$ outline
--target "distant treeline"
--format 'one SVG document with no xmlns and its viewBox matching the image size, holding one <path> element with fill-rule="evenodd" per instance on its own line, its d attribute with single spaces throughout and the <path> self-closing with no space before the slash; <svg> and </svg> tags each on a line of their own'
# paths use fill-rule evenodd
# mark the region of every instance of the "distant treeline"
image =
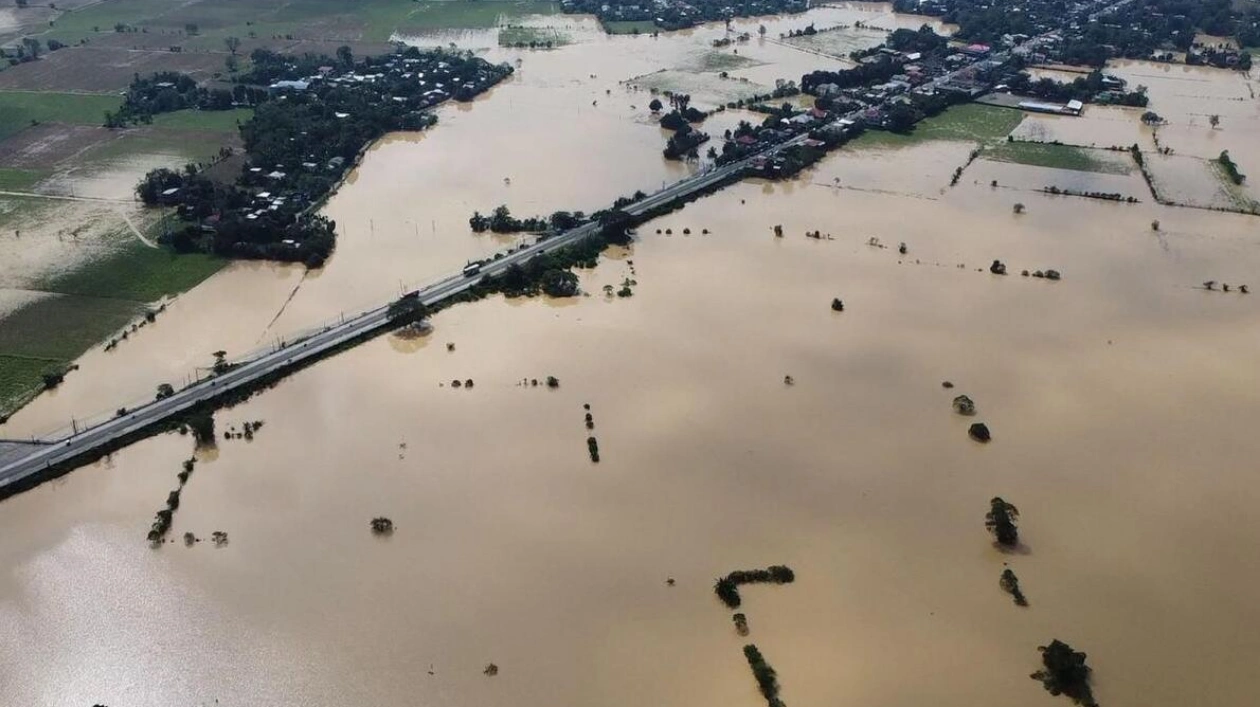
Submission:
<svg viewBox="0 0 1260 707">
<path fill-rule="evenodd" d="M 1065 102 L 1072 100 L 1079 100 L 1083 102 L 1103 102 L 1133 107 L 1146 107 L 1149 101 L 1144 88 L 1128 92 L 1110 89 L 1104 85 L 1102 72 L 1095 70 L 1086 76 L 1077 78 L 1071 82 L 1060 82 L 1050 78 L 1043 78 L 1035 81 L 1026 73 L 1021 72 L 1007 82 L 1010 89 L 1016 93 L 1031 95 L 1045 100 Z"/>
</svg>

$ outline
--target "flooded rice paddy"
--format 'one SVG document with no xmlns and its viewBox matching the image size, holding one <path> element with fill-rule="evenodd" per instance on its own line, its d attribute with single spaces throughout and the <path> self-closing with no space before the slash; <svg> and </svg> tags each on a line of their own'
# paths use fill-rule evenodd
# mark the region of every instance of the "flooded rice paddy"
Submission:
<svg viewBox="0 0 1260 707">
<path fill-rule="evenodd" d="M 790 183 L 744 182 L 640 227 L 636 242 L 581 275 L 585 296 L 569 301 L 492 299 L 438 313 L 427 337 L 384 336 L 299 373 L 249 402 L 217 413 L 218 430 L 264 419 L 254 441 L 225 440 L 199 456 L 169 537 L 227 531 L 231 543 L 147 547 L 143 537 L 193 444 L 175 433 L 154 438 L 0 504 L 0 683 L 15 704 L 522 705 L 763 704 L 712 579 L 733 569 L 784 563 L 796 570 L 796 583 L 744 592 L 751 637 L 776 669 L 788 705 L 1060 704 L 1026 676 L 1039 665 L 1035 647 L 1057 637 L 1088 653 L 1102 705 L 1243 704 L 1260 689 L 1253 667 L 1260 613 L 1241 589 L 1259 580 L 1255 423 L 1260 400 L 1255 351 L 1256 297 L 1197 288 L 1204 280 L 1250 283 L 1260 265 L 1254 216 L 1040 195 L 1049 169 L 978 159 L 954 188 L 948 182 L 975 145 L 929 141 L 904 147 L 842 150 Z M 113 352 L 90 352 L 60 390 L 37 400 L 2 428 L 6 437 L 37 433 L 147 395 L 225 349 L 234 355 L 449 272 L 512 241 L 468 232 L 467 216 L 505 202 L 519 216 L 601 208 L 618 195 L 659 186 L 696 168 L 660 160 L 664 134 L 645 117 L 648 95 L 618 82 L 679 64 L 706 44 L 708 28 L 677 36 L 576 42 L 557 51 L 495 53 L 522 62 L 516 78 L 469 106 L 444 107 L 437 129 L 379 143 L 327 207 L 343 238 L 323 272 L 249 262 L 233 265 L 176 301 L 159 320 Z M 1023 550 L 1006 555 L 992 546 L 982 518 L 994 494 L 1021 508 Z M 995 439 L 978 446 L 949 402 L 960 391 L 974 398 Z M 1004 563 L 1016 571 L 1032 606 L 1019 610 L 997 586 Z M 1189 110 L 1152 80 L 1152 109 L 1182 124 Z M 1243 155 L 1260 126 L 1240 119 L 1220 128 Z M 392 537 L 372 537 L 367 522 L 383 514 L 397 525 Z M 1142 184 L 1140 176 L 1072 172 L 1086 179 Z M 1050 267 L 1064 273 L 1059 283 L 1018 274 Z M 586 435 L 598 437 L 601 462 L 587 459 Z M 605 295 L 632 278 L 633 297 Z M 1010 268 L 1005 278 L 986 271 L 995 258 Z M 555 391 L 526 381 L 558 377 Z"/>
</svg>

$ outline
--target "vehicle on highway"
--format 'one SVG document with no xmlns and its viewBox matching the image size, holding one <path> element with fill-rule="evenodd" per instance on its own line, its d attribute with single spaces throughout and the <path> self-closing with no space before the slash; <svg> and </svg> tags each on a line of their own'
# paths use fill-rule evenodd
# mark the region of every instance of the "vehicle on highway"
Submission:
<svg viewBox="0 0 1260 707">
<path fill-rule="evenodd" d="M 475 263 L 470 263 L 463 268 L 462 273 L 465 277 L 470 277 L 480 273 L 482 265 L 479 261 Z"/>
</svg>

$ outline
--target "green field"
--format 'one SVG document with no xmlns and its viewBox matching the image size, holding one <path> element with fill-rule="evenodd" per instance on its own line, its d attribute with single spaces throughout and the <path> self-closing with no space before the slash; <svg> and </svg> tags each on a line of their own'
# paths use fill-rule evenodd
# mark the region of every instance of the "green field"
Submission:
<svg viewBox="0 0 1260 707">
<path fill-rule="evenodd" d="M 150 156 L 164 156 L 193 161 L 205 161 L 217 156 L 225 141 L 224 132 L 159 130 L 131 133 L 110 141 L 96 145 L 82 154 L 81 163 L 86 166 L 100 165 L 108 167 L 108 163 Z"/>
<path fill-rule="evenodd" d="M 652 21 L 607 21 L 601 23 L 606 32 L 610 34 L 650 34 L 659 30 Z"/>
<path fill-rule="evenodd" d="M 0 191 L 14 191 L 21 192 L 30 191 L 36 184 L 50 175 L 50 171 L 13 168 L 0 168 Z"/>
<path fill-rule="evenodd" d="M 417 31 L 441 29 L 467 29 L 490 28 L 497 26 L 506 19 L 537 15 L 555 15 L 559 10 L 557 3 L 525 0 L 476 1 L 472 2 L 461 0 L 429 0 L 413 3 L 415 9 L 399 24 L 402 31 Z"/>
<path fill-rule="evenodd" d="M 499 45 L 505 47 L 534 44 L 555 47 L 564 46 L 570 42 L 568 35 L 549 27 L 530 27 L 506 26 L 500 28 L 498 39 Z"/>
<path fill-rule="evenodd" d="M 15 356 L 0 355 L 0 416 L 8 415 L 26 402 L 38 391 L 42 384 L 41 377 L 45 372 L 51 372 L 64 366 L 64 362 L 59 361 Z"/>
<path fill-rule="evenodd" d="M 103 336 L 125 325 L 142 312 L 144 308 L 142 304 L 128 300 L 58 295 L 40 300 L 19 309 L 0 320 L 0 355 L 29 357 L 69 362 L 100 341 Z"/>
<path fill-rule="evenodd" d="M 45 35 L 69 43 L 77 42 L 80 38 L 89 37 L 97 31 L 113 32 L 115 24 L 122 23 L 134 26 L 138 26 L 153 18 L 159 17 L 178 5 L 165 0 L 108 0 L 110 1 L 86 6 L 81 9 L 65 13 L 58 17 Z"/>
<path fill-rule="evenodd" d="M 27 305 L 0 319 L 0 414 L 8 414 L 41 387 L 43 372 L 64 367 L 116 331 L 134 321 L 156 300 L 188 290 L 219 270 L 227 261 L 204 254 L 179 255 L 164 249 L 153 249 L 131 240 L 106 257 L 94 261 L 85 267 L 43 283 L 38 288 L 56 294 Z"/>
<path fill-rule="evenodd" d="M 148 303 L 189 289 L 216 272 L 225 264 L 225 260 L 206 254 L 176 254 L 165 249 L 154 249 L 132 240 L 104 259 L 97 260 L 78 270 L 61 276 L 40 287 L 53 292 L 91 297 L 123 299 L 139 303 Z"/>
<path fill-rule="evenodd" d="M 735 71 L 739 69 L 762 65 L 762 62 L 737 54 L 713 50 L 709 50 L 694 59 L 694 63 L 690 63 L 683 68 L 690 71 L 707 72 Z"/>
<path fill-rule="evenodd" d="M 298 39 L 329 39 L 386 42 L 396 33 L 438 29 L 489 28 L 500 25 L 501 19 L 559 12 L 559 4 L 546 0 L 201 0 L 178 2 L 173 0 L 108 0 L 61 15 L 42 36 L 72 43 L 114 32 L 117 25 L 178 35 L 178 43 L 192 49 L 222 50 L 224 37 L 252 38 L 290 37 Z M 187 26 L 196 25 L 196 35 L 183 34 Z"/>
<path fill-rule="evenodd" d="M 1099 155 L 1098 151 L 1079 147 L 1046 143 L 1020 142 L 1001 142 L 984 150 L 983 155 L 986 159 L 1044 167 L 1110 174 L 1129 174 L 1132 170 L 1126 160 L 1106 159 L 1111 155 Z"/>
<path fill-rule="evenodd" d="M 122 99 L 118 96 L 41 92 L 0 91 L 0 139 L 6 138 L 29 126 L 34 122 L 58 122 L 89 125 L 101 125 L 105 112 L 119 109 Z"/>
<path fill-rule="evenodd" d="M 222 111 L 183 110 L 154 116 L 153 125 L 160 128 L 225 132 L 236 134 L 238 130 L 238 125 L 246 122 L 253 116 L 253 110 L 248 108 Z"/>
<path fill-rule="evenodd" d="M 910 134 L 900 134 L 883 131 L 868 131 L 851 143 L 853 147 L 877 147 L 894 148 L 907 146 L 930 140 L 947 140 L 988 144 L 1004 139 L 1024 119 L 1020 111 L 972 103 L 952 107 L 939 115 L 920 122 Z"/>
</svg>

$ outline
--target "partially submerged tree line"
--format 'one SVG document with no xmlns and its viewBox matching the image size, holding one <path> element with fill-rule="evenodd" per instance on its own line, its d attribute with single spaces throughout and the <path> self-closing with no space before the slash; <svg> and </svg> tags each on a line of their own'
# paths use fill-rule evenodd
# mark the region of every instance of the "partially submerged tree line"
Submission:
<svg viewBox="0 0 1260 707">
<path fill-rule="evenodd" d="M 789 567 L 782 565 L 774 565 L 765 569 L 749 570 L 737 570 L 716 581 L 714 589 L 717 595 L 725 605 L 732 609 L 739 608 L 742 602 L 738 589 L 741 584 L 764 583 L 784 584 L 793 582 L 795 578 L 794 572 Z"/>
</svg>

